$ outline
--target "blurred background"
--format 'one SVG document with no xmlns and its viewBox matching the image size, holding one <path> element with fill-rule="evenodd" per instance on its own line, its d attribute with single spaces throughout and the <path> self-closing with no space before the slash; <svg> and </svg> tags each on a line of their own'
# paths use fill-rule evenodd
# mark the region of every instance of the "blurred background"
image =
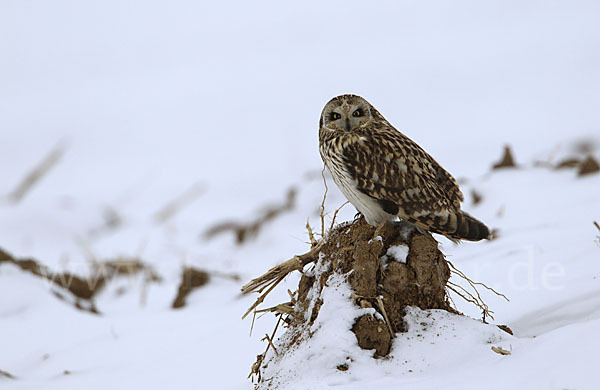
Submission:
<svg viewBox="0 0 600 390">
<path fill-rule="evenodd" d="M 306 218 L 319 230 L 317 212 L 323 193 L 317 133 L 320 110 L 331 97 L 348 92 L 364 96 L 396 127 L 418 143 L 458 179 L 483 178 L 508 143 L 519 162 L 552 161 L 584 145 L 594 154 L 600 138 L 600 2 L 596 1 L 327 1 L 282 2 L 278 1 L 38 1 L 0 1 L 0 247 L 16 257 L 32 257 L 56 271 L 87 275 L 91 262 L 133 257 L 153 266 L 164 280 L 139 304 L 139 285 L 128 286 L 124 295 L 105 293 L 95 303 L 103 318 L 73 310 L 15 268 L 0 266 L 0 368 L 21 379 L 19 385 L 63 388 L 90 383 L 101 372 L 100 385 L 120 384 L 123 377 L 148 380 L 147 386 L 189 382 L 190 373 L 221 373 L 231 379 L 223 388 L 250 388 L 245 372 L 263 345 L 257 337 L 247 338 L 248 324 L 238 320 L 251 300 L 237 297 L 240 284 L 306 248 Z M 170 307 L 183 266 L 189 265 L 220 275 L 207 291 L 195 296 L 193 314 L 172 314 Z M 206 233 L 224 223 L 253 224 L 274 208 L 284 210 L 275 222 L 268 222 L 251 242 L 240 245 L 228 227 L 213 237 Z M 192 348 L 218 348 L 213 335 L 225 332 L 237 358 L 221 353 L 231 362 L 227 372 L 217 366 L 219 352 L 208 360 Z M 171 349 L 182 365 L 142 376 Z M 19 196 L 28 175 L 41 165 L 49 169 Z M 344 199 L 331 185 L 327 208 L 336 209 Z M 146 349 L 150 341 L 171 334 L 151 352 Z M 348 205 L 340 215 L 341 220 L 352 218 L 356 210 Z M 225 324 L 206 325 L 213 316 L 223 316 Z M 523 180 L 519 192 L 527 197 L 529 180 Z M 172 340 L 173 333 L 185 334 L 185 343 Z M 489 192 L 500 195 L 510 184 L 495 188 Z M 38 335 L 25 340 L 23 328 Z M 112 339 L 121 339 L 113 348 L 105 345 Z M 64 369 L 80 375 L 60 376 Z M 148 335 L 138 333 L 149 325 Z"/>
</svg>

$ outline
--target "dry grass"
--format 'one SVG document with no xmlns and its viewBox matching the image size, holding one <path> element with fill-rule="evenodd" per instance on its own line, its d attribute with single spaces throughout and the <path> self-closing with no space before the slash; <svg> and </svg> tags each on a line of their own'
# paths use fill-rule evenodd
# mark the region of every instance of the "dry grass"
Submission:
<svg viewBox="0 0 600 390">
<path fill-rule="evenodd" d="M 15 376 L 14 376 L 8 372 L 3 370 L 0 370 L 0 378 L 2 377 L 10 379 L 16 379 Z"/>
<path fill-rule="evenodd" d="M 201 183 L 196 183 L 176 198 L 170 201 L 157 212 L 155 213 L 154 218 L 156 222 L 160 224 L 166 222 L 199 197 L 205 192 L 205 185 Z"/>
<path fill-rule="evenodd" d="M 328 214 L 325 210 L 325 205 L 327 197 L 328 192 L 328 188 L 327 181 L 325 175 L 325 165 L 321 171 L 321 175 L 324 187 L 325 188 L 321 204 L 319 210 L 319 214 L 321 225 L 321 239 L 325 239 L 327 234 L 332 231 L 335 224 L 336 219 L 339 212 L 345 205 L 349 204 L 349 200 L 345 202 L 334 211 L 332 219 L 329 228 L 329 230 L 325 230 L 326 223 L 325 222 L 325 218 Z M 307 228 L 311 242 L 311 246 L 315 244 L 314 235 L 307 219 Z"/>
<path fill-rule="evenodd" d="M 507 350 L 506 350 L 501 347 L 492 346 L 491 348 L 492 350 L 493 351 L 501 355 L 511 355 L 511 351 Z"/>
<path fill-rule="evenodd" d="M 60 160 L 64 154 L 66 149 L 64 143 L 59 143 L 55 148 L 51 150 L 49 154 L 44 157 L 22 180 L 16 188 L 8 195 L 8 199 L 15 204 L 21 201 L 24 197 Z"/>
<path fill-rule="evenodd" d="M 277 266 L 272 268 L 264 274 L 252 280 L 241 288 L 242 293 L 246 294 L 254 292 L 261 294 L 252 306 L 247 311 L 242 318 L 246 317 L 261 304 L 270 292 L 286 277 L 291 273 L 295 271 L 301 271 L 307 264 L 318 261 L 318 255 L 322 246 L 326 241 L 327 236 L 333 229 L 338 213 L 348 202 L 344 203 L 334 211 L 331 223 L 328 231 L 325 230 L 325 215 L 326 217 L 325 205 L 328 189 L 324 172 L 325 166 L 321 173 L 325 189 L 320 208 L 321 231 L 320 235 L 321 239 L 317 240 L 308 220 L 306 226 L 307 231 L 311 246 L 310 250 L 303 254 L 294 256 L 290 259 Z"/>
</svg>

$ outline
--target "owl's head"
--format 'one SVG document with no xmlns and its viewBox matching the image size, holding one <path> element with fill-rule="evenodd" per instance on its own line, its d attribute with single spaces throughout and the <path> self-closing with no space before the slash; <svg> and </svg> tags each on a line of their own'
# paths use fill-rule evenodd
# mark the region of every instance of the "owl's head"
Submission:
<svg viewBox="0 0 600 390">
<path fill-rule="evenodd" d="M 347 94 L 335 97 L 328 102 L 323 109 L 320 121 L 320 128 L 326 128 L 333 131 L 351 132 L 360 128 L 369 122 L 373 119 L 372 106 L 363 98 L 356 95 Z"/>
</svg>

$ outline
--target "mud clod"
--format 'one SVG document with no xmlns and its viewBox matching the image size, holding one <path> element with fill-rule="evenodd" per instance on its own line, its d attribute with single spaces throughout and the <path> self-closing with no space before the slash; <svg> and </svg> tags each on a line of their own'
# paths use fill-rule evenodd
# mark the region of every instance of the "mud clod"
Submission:
<svg viewBox="0 0 600 390">
<path fill-rule="evenodd" d="M 377 319 L 371 315 L 364 315 L 359 317 L 352 328 L 352 331 L 356 334 L 358 343 L 361 348 L 370 350 L 375 349 L 375 356 L 380 357 L 385 356 L 390 352 L 391 346 L 391 336 L 387 330 L 386 325 L 383 320 Z"/>
<path fill-rule="evenodd" d="M 472 190 L 471 192 L 472 200 L 472 204 L 475 206 L 481 203 L 483 199 L 483 197 L 480 193 L 475 190 Z"/>
<path fill-rule="evenodd" d="M 590 174 L 595 173 L 600 171 L 600 165 L 593 157 L 589 156 L 580 164 L 578 174 L 578 176 L 584 176 Z"/>
<path fill-rule="evenodd" d="M 492 169 L 509 168 L 513 168 L 517 166 L 514 160 L 514 158 L 511 150 L 509 146 L 505 146 L 503 155 L 500 161 L 496 163 L 492 166 Z"/>
<path fill-rule="evenodd" d="M 347 371 L 349 368 L 348 364 L 346 363 L 342 364 L 341 364 L 337 366 L 337 369 L 340 371 Z"/>
<path fill-rule="evenodd" d="M 187 267 L 182 272 L 182 276 L 177 295 L 172 305 L 172 308 L 180 308 L 185 306 L 185 299 L 192 291 L 205 285 L 209 282 L 210 278 L 209 274 L 207 272 L 190 267 Z"/>
</svg>

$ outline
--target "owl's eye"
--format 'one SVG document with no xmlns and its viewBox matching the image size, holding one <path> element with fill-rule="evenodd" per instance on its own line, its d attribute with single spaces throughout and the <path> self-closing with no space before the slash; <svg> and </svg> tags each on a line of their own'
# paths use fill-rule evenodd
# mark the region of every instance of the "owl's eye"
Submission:
<svg viewBox="0 0 600 390">
<path fill-rule="evenodd" d="M 342 117 L 341 116 L 339 113 L 333 112 L 330 115 L 330 119 L 332 120 L 336 120 Z"/>
<path fill-rule="evenodd" d="M 360 109 L 358 109 L 354 111 L 352 115 L 354 117 L 359 117 L 363 116 L 363 111 Z"/>
</svg>

